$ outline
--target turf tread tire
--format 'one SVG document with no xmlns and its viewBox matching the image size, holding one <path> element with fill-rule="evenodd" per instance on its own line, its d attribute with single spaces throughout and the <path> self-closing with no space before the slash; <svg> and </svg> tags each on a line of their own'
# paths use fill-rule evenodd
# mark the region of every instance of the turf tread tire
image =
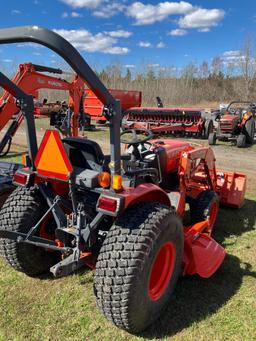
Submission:
<svg viewBox="0 0 256 341">
<path fill-rule="evenodd" d="M 240 148 L 245 148 L 246 146 L 246 136 L 244 134 L 240 134 L 237 139 L 237 147 Z"/>
<path fill-rule="evenodd" d="M 254 118 L 252 118 L 246 122 L 245 125 L 246 142 L 250 145 L 252 145 L 254 143 L 255 127 L 255 122 Z"/>
<path fill-rule="evenodd" d="M 214 124 L 212 119 L 206 119 L 205 122 L 203 137 L 204 139 L 208 139 L 210 134 L 213 133 L 214 128 Z"/>
<path fill-rule="evenodd" d="M 208 137 L 208 144 L 211 145 L 216 145 L 216 139 L 217 141 L 216 133 L 214 132 L 212 133 L 210 133 Z"/>
<path fill-rule="evenodd" d="M 104 313 L 105 317 L 117 326 L 130 332 L 135 333 L 143 330 L 157 319 L 168 302 L 178 279 L 180 272 L 183 253 L 183 238 L 182 223 L 173 210 L 167 207 L 157 203 L 139 203 L 127 210 L 115 223 L 111 228 L 103 244 L 98 257 L 94 278 L 94 290 L 99 308 Z M 145 292 L 145 282 L 142 286 L 141 279 L 147 271 L 150 262 L 153 262 L 153 258 L 156 252 L 157 245 L 166 233 L 168 234 L 168 238 L 174 239 L 176 248 L 176 259 L 173 274 L 167 290 L 152 308 L 150 300 L 148 296 Z M 169 223 L 168 228 L 168 233 L 165 228 L 167 225 L 167 219 Z M 138 301 L 145 302 L 141 309 L 142 303 Z"/>
<path fill-rule="evenodd" d="M 43 215 L 47 209 L 46 205 L 36 189 L 34 188 L 27 189 L 29 188 L 18 187 L 13 191 L 4 204 L 0 213 L 0 228 L 3 229 L 16 232 L 27 233 L 31 227 L 35 225 Z M 60 254 L 56 252 L 47 252 L 45 249 L 23 243 L 18 243 L 8 239 L 0 239 L 0 256 L 4 257 L 7 262 L 16 270 L 24 273 L 32 277 L 40 275 L 49 271 L 50 267 L 55 264 L 60 260 Z"/>
<path fill-rule="evenodd" d="M 190 202 L 190 208 L 191 222 L 194 224 L 201 221 L 208 219 L 208 218 L 212 204 L 216 201 L 219 206 L 219 197 L 214 191 L 206 190 L 202 192 L 201 192 L 196 199 L 192 199 Z"/>
</svg>

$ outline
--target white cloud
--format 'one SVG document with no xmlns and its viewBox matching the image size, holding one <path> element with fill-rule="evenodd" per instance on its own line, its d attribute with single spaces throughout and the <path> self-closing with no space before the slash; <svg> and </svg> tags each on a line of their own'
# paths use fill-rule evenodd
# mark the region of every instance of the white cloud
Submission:
<svg viewBox="0 0 256 341">
<path fill-rule="evenodd" d="M 20 10 L 14 9 L 11 11 L 12 16 L 13 15 L 18 15 L 22 13 Z"/>
<path fill-rule="evenodd" d="M 126 47 L 115 46 L 118 42 L 117 36 L 120 37 L 120 30 L 115 32 L 118 32 L 116 37 L 113 37 L 115 31 L 108 32 L 101 32 L 94 35 L 89 31 L 84 29 L 73 30 L 59 29 L 55 29 L 54 31 L 62 36 L 66 39 L 77 48 L 83 51 L 92 52 L 99 52 L 113 54 L 127 54 L 130 50 Z"/>
<path fill-rule="evenodd" d="M 165 43 L 161 42 L 160 42 L 155 46 L 158 48 L 165 48 L 166 47 Z"/>
<path fill-rule="evenodd" d="M 217 26 L 220 20 L 224 17 L 225 13 L 223 10 L 219 9 L 209 9 L 197 8 L 196 10 L 191 13 L 187 14 L 182 18 L 179 19 L 178 23 L 181 28 L 189 29 L 192 28 L 205 29 L 209 29 L 210 27 Z"/>
<path fill-rule="evenodd" d="M 243 55 L 241 51 L 237 50 L 228 50 L 230 51 L 225 51 L 222 55 L 221 60 L 222 58 L 222 63 L 225 65 L 231 64 L 235 66 L 241 63 L 245 60 L 245 56 Z"/>
<path fill-rule="evenodd" d="M 161 65 L 157 63 L 155 64 L 148 64 L 147 67 L 150 68 L 156 68 L 160 66 Z"/>
<path fill-rule="evenodd" d="M 241 52 L 238 50 L 228 50 L 230 51 L 225 51 L 223 54 L 223 56 L 228 58 L 231 57 L 236 57 L 241 55 Z"/>
<path fill-rule="evenodd" d="M 96 9 L 93 13 L 93 15 L 98 17 L 105 18 L 109 18 L 115 15 L 120 12 L 124 11 L 126 7 L 125 5 L 119 2 L 114 2 L 112 3 L 107 3 L 100 7 Z"/>
<path fill-rule="evenodd" d="M 41 56 L 42 54 L 38 52 L 33 52 L 32 54 L 36 56 Z"/>
<path fill-rule="evenodd" d="M 168 16 L 173 15 L 190 13 L 193 7 L 190 3 L 182 1 L 178 2 L 171 2 L 165 1 L 167 2 L 161 2 L 156 5 L 146 4 L 146 5 L 140 2 L 136 2 L 127 8 L 127 15 L 135 19 L 135 25 L 143 25 L 152 24 L 163 20 L 167 18 Z"/>
<path fill-rule="evenodd" d="M 129 53 L 130 50 L 126 47 L 122 47 L 114 46 L 108 48 L 101 52 L 112 54 L 116 54 L 121 55 L 121 54 L 123 55 Z"/>
<path fill-rule="evenodd" d="M 150 42 L 146 41 L 140 41 L 138 44 L 138 46 L 144 48 L 148 48 L 152 47 L 152 44 Z"/>
<path fill-rule="evenodd" d="M 11 59 L 2 59 L 2 62 L 9 63 L 13 62 L 13 60 Z"/>
<path fill-rule="evenodd" d="M 198 29 L 198 32 L 205 32 L 205 33 L 210 31 L 210 28 L 206 27 L 208 28 L 202 28 Z"/>
<path fill-rule="evenodd" d="M 74 11 L 72 12 L 71 13 L 71 17 L 75 18 L 82 17 L 84 16 L 80 13 Z"/>
<path fill-rule="evenodd" d="M 75 11 L 73 11 L 69 14 L 68 12 L 63 12 L 61 16 L 61 17 L 65 19 L 66 18 L 70 17 L 75 18 L 83 17 L 83 16 L 82 14 Z"/>
<path fill-rule="evenodd" d="M 175 29 L 171 30 L 168 34 L 168 35 L 175 36 L 183 36 L 187 34 L 187 31 L 183 29 Z"/>
<path fill-rule="evenodd" d="M 20 43 L 16 45 L 18 48 L 23 47 L 21 48 L 25 47 L 28 48 L 26 47 L 31 47 L 36 49 L 40 49 L 44 47 L 43 46 L 39 44 L 35 43 L 31 43 L 29 42 L 27 43 Z"/>
<path fill-rule="evenodd" d="M 132 32 L 123 30 L 116 30 L 118 31 L 115 31 L 103 32 L 111 37 L 116 38 L 129 38 L 132 34 Z"/>
<path fill-rule="evenodd" d="M 137 67 L 133 64 L 127 64 L 123 66 L 126 68 L 133 68 Z"/>
<path fill-rule="evenodd" d="M 200 32 L 208 32 L 212 26 L 216 26 L 225 15 L 225 11 L 221 9 L 207 9 L 192 5 L 190 2 L 184 1 L 169 1 L 159 2 L 155 4 L 145 4 L 139 1 L 134 2 L 130 4 L 127 0 L 119 0 L 121 1 L 113 0 L 58 0 L 74 8 L 87 8 L 92 10 L 92 15 L 101 18 L 110 18 L 118 13 L 122 12 L 127 16 L 133 18 L 135 25 L 147 25 L 162 21 L 171 16 L 179 16 L 177 19 L 179 29 L 196 29 Z M 65 18 L 69 16 L 74 17 L 81 17 L 81 14 L 72 11 L 70 15 L 66 12 L 61 16 Z M 185 34 L 176 34 L 180 36 Z"/>
<path fill-rule="evenodd" d="M 73 7 L 74 8 L 97 8 L 101 3 L 102 5 L 103 0 L 60 0 L 64 3 L 68 5 Z"/>
</svg>

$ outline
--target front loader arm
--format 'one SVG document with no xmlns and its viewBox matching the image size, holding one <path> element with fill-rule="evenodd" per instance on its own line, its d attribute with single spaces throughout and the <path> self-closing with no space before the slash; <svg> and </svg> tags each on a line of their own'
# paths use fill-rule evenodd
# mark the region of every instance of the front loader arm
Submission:
<svg viewBox="0 0 256 341">
<path fill-rule="evenodd" d="M 77 120 L 80 107 L 80 103 L 84 88 L 84 83 L 81 78 L 76 76 L 72 82 L 69 82 L 63 79 L 41 73 L 51 71 L 55 73 L 62 73 L 61 70 L 31 64 L 30 62 L 26 64 L 21 64 L 18 71 L 13 78 L 12 81 L 24 91 L 36 98 L 38 97 L 38 90 L 43 89 L 49 89 L 61 91 L 69 91 L 69 104 L 74 112 L 74 116 L 72 121 L 72 136 L 78 136 L 78 125 Z M 0 132 L 12 118 L 12 116 L 21 110 L 16 106 L 16 100 L 10 95 L 8 91 L 5 91 L 0 99 Z M 19 120 L 19 126 L 23 121 Z"/>
<path fill-rule="evenodd" d="M 180 161 L 180 168 L 179 172 L 180 176 L 180 186 L 181 192 L 186 192 L 187 190 L 196 189 L 200 190 L 201 187 L 195 179 L 200 181 L 200 178 L 205 187 L 210 189 L 216 192 L 217 186 L 217 176 L 215 164 L 215 157 L 213 152 L 211 148 L 204 147 L 189 151 L 183 154 Z"/>
<path fill-rule="evenodd" d="M 26 93 L 31 95 L 36 98 L 38 97 L 38 90 L 42 89 L 65 90 L 70 91 L 72 84 L 68 83 L 67 81 L 43 74 L 38 72 L 34 70 L 33 64 L 21 64 L 18 71 L 14 77 L 13 77 L 12 81 Z M 0 115 L 0 129 L 1 131 L 15 113 L 19 111 L 19 108 L 17 108 L 14 98 L 10 95 L 8 91 L 5 91 L 0 99 L 1 108 Z"/>
</svg>

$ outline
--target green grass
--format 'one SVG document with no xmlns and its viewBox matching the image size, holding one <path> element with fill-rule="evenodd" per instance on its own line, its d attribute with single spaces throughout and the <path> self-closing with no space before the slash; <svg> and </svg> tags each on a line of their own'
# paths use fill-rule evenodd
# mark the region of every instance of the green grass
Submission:
<svg viewBox="0 0 256 341">
<path fill-rule="evenodd" d="M 49 277 L 34 279 L 17 272 L 7 265 L 4 260 L 0 258 L 0 340 L 121 340 L 141 340 L 146 339 L 155 340 L 159 339 L 168 340 L 255 340 L 256 330 L 256 259 L 255 255 L 256 229 L 256 195 L 248 190 L 245 206 L 239 210 L 222 208 L 219 213 L 214 236 L 226 249 L 227 255 L 222 266 L 213 277 L 206 279 L 195 276 L 180 279 L 166 312 L 157 323 L 138 336 L 132 335 L 118 329 L 106 320 L 97 309 L 92 289 L 93 271 L 85 270 L 66 278 L 56 279 Z M 12 161 L 19 161 L 20 156 L 13 153 Z"/>
<path fill-rule="evenodd" d="M 223 264 L 216 274 L 211 279 L 202 279 L 197 276 L 182 278 L 179 282 L 166 313 L 156 324 L 139 336 L 133 336 L 116 328 L 106 321 L 97 309 L 93 295 L 92 286 L 93 274 L 89 269 L 66 278 L 58 279 L 47 278 L 35 279 L 26 276 L 11 269 L 4 261 L 0 259 L 0 309 L 1 313 L 0 326 L 0 340 L 23 340 L 27 339 L 36 340 L 124 340 L 157 339 L 162 338 L 166 340 L 172 336 L 172 340 L 253 340 L 255 336 L 255 317 L 256 305 L 255 301 L 256 291 L 255 285 L 256 277 L 255 243 L 256 235 L 256 208 L 255 197 L 249 196 L 244 207 L 239 211 L 228 209 L 221 209 L 216 226 L 215 238 L 224 245 L 228 253 Z"/>
</svg>

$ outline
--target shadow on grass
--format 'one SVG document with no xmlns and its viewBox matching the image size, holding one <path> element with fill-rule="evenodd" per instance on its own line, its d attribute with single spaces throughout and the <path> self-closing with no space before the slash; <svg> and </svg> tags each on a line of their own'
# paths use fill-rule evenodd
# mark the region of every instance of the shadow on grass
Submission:
<svg viewBox="0 0 256 341">
<path fill-rule="evenodd" d="M 226 242 L 224 242 L 225 238 L 233 236 L 239 236 L 246 232 L 256 229 L 256 201 L 250 199 L 246 199 L 243 207 L 239 209 L 235 209 L 224 207 L 226 208 L 220 208 L 213 235 L 214 239 L 220 243 L 224 243 L 224 247 Z"/>
<path fill-rule="evenodd" d="M 215 313 L 233 297 L 239 289 L 242 283 L 244 276 L 251 276 L 256 278 L 256 272 L 251 272 L 251 265 L 247 263 L 241 263 L 239 258 L 228 254 L 225 259 L 221 267 L 214 276 L 208 279 L 204 279 L 197 276 L 185 277 L 180 280 L 172 297 L 168 307 L 159 320 L 142 334 L 145 338 L 151 339 L 172 336 L 190 326 L 194 323 L 204 319 L 208 316 Z M 246 232 L 254 229 L 256 224 L 256 202 L 252 200 L 247 199 L 244 206 L 239 210 L 229 209 L 225 208 L 220 210 L 214 234 L 214 239 L 225 245 L 225 238 L 233 236 L 239 236 Z"/>
<path fill-rule="evenodd" d="M 170 337 L 190 326 L 194 323 L 204 319 L 208 316 L 217 312 L 232 296 L 236 294 L 242 283 L 244 276 L 251 276 L 256 278 L 256 272 L 250 272 L 251 267 L 250 264 L 241 264 L 238 258 L 228 254 L 223 264 L 214 276 L 209 279 L 203 279 L 197 276 L 187 277 L 180 280 L 173 295 L 168 307 L 157 322 L 140 335 L 148 339 Z"/>
</svg>

